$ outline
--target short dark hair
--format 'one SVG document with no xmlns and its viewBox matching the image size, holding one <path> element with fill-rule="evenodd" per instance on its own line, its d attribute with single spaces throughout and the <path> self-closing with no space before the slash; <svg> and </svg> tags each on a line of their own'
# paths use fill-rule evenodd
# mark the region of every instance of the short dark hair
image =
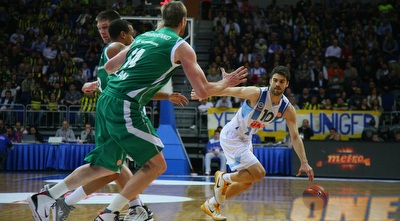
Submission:
<svg viewBox="0 0 400 221">
<path fill-rule="evenodd" d="M 110 37 L 112 41 L 117 41 L 118 38 L 121 32 L 122 31 L 126 33 L 130 33 L 128 32 L 130 31 L 129 26 L 132 24 L 125 20 L 118 19 L 113 21 L 109 24 L 108 30 Z"/>
<path fill-rule="evenodd" d="M 175 28 L 179 26 L 179 24 L 185 16 L 186 18 L 187 16 L 187 10 L 185 6 L 182 2 L 178 1 L 172 1 L 163 5 L 161 8 L 161 16 L 165 27 Z"/>
<path fill-rule="evenodd" d="M 113 21 L 119 19 L 121 19 L 119 13 L 117 11 L 109 9 L 110 10 L 105 10 L 99 13 L 96 18 L 96 21 L 102 20 L 106 20 Z"/>
<path fill-rule="evenodd" d="M 284 66 L 276 66 L 270 73 L 270 75 L 271 79 L 274 74 L 278 74 L 284 76 L 288 82 L 289 80 L 290 82 L 290 72 L 288 68 Z"/>
</svg>

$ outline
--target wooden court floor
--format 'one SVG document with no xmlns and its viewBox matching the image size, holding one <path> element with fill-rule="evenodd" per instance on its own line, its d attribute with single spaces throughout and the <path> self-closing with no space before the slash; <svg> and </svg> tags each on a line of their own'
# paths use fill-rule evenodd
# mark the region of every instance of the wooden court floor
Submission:
<svg viewBox="0 0 400 221">
<path fill-rule="evenodd" d="M 327 179 L 317 178 L 312 184 L 317 184 L 327 188 L 330 197 L 327 205 L 324 210 L 313 211 L 304 206 L 301 196 L 303 190 L 311 184 L 304 178 L 290 177 L 267 177 L 247 191 L 229 200 L 222 208 L 221 213 L 227 217 L 229 221 L 247 220 L 245 221 L 328 220 L 348 221 L 353 220 L 367 220 L 382 221 L 387 220 L 400 221 L 400 181 L 380 180 L 343 179 Z M 188 221 L 192 220 L 199 221 L 212 220 L 200 208 L 201 204 L 214 194 L 212 190 L 214 180 L 213 176 L 161 176 L 148 187 L 141 195 L 142 200 L 154 211 L 156 221 Z M 44 184 L 57 181 L 65 177 L 66 173 L 13 173 L 0 173 L 0 221 L 17 221 L 33 220 L 26 199 L 28 195 L 38 191 Z M 73 221 L 92 221 L 99 211 L 105 208 L 119 190 L 115 184 L 109 184 L 77 205 L 75 209 L 67 219 Z"/>
</svg>

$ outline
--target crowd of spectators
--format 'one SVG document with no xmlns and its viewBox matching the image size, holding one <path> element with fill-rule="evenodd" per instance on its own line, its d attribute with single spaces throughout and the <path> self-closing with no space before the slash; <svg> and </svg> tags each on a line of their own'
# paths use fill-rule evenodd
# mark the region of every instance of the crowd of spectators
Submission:
<svg viewBox="0 0 400 221">
<path fill-rule="evenodd" d="M 285 94 L 291 100 L 292 104 L 300 109 L 321 110 L 374 110 L 382 112 L 395 111 L 395 91 L 400 89 L 400 75 L 399 46 L 400 42 L 399 21 L 399 4 L 395 1 L 384 0 L 378 1 L 325 1 L 313 1 L 299 0 L 293 4 L 278 5 L 278 1 L 274 0 L 266 8 L 251 4 L 248 0 L 213 1 L 209 10 L 206 14 L 208 19 L 213 20 L 214 41 L 210 50 L 208 76 L 218 79 L 214 71 L 223 66 L 227 71 L 242 65 L 249 69 L 249 77 L 247 85 L 267 86 L 269 81 L 268 73 L 277 65 L 286 65 L 291 71 L 290 85 Z M 219 98 L 214 98 L 214 103 Z"/>
<path fill-rule="evenodd" d="M 206 71 L 208 81 L 216 81 L 222 78 L 218 67 L 224 67 L 227 72 L 242 65 L 247 67 L 249 71 L 248 85 L 267 86 L 269 79 L 268 74 L 276 65 L 284 65 L 290 68 L 292 74 L 289 87 L 285 93 L 293 105 L 299 109 L 356 110 L 372 110 L 387 112 L 395 110 L 395 91 L 400 89 L 399 28 L 399 6 L 397 2 L 388 0 L 372 1 L 325 1 L 313 1 L 299 0 L 295 3 L 281 5 L 275 0 L 266 7 L 255 6 L 247 0 L 213 0 L 202 18 L 212 20 L 214 36 L 209 58 L 209 66 Z M 125 15 L 141 16 L 146 14 L 143 4 L 136 7 L 119 1 L 115 4 L 94 0 L 81 1 L 77 0 L 33 0 L 31 1 L 10 1 L 0 6 L 0 71 L 1 111 L 19 104 L 42 110 L 57 110 L 62 106 L 87 105 L 75 111 L 92 111 L 98 94 L 88 95 L 80 92 L 83 84 L 96 78 L 98 60 L 104 45 L 98 33 L 94 19 L 99 12 L 110 7 Z M 144 23 L 134 24 L 136 34 L 151 28 Z M 83 115 L 78 118 L 93 124 L 93 116 Z M 230 106 L 237 107 L 244 101 L 232 98 Z M 42 116 L 39 112 L 35 120 L 40 121 Z M 5 116 L 6 125 L 11 124 Z M 218 97 L 211 102 L 217 103 Z"/>
</svg>

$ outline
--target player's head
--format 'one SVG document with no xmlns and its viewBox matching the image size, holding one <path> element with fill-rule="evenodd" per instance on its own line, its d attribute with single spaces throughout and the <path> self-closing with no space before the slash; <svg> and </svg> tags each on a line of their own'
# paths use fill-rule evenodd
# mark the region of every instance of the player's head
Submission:
<svg viewBox="0 0 400 221">
<path fill-rule="evenodd" d="M 133 41 L 133 27 L 128 21 L 119 19 L 121 20 L 115 20 L 110 23 L 109 26 L 108 30 L 110 38 L 112 42 L 120 42 L 124 44 L 125 45 L 130 45 Z"/>
<path fill-rule="evenodd" d="M 109 35 L 108 28 L 110 23 L 115 20 L 120 19 L 120 17 L 119 13 L 114 10 L 105 10 L 101 12 L 100 12 L 96 18 L 97 23 L 97 27 L 100 34 L 104 42 L 105 43 L 109 43 L 111 40 Z"/>
<path fill-rule="evenodd" d="M 186 26 L 187 16 L 187 10 L 185 6 L 182 2 L 178 1 L 173 1 L 163 5 L 161 8 L 161 13 L 162 21 L 164 26 L 167 27 L 174 29 L 179 28 L 179 33 L 177 33 L 181 36 L 184 34 Z"/>
<path fill-rule="evenodd" d="M 288 68 L 284 66 L 277 66 L 271 71 L 270 76 L 270 82 L 271 90 L 270 90 L 273 95 L 279 95 L 283 94 L 286 88 L 287 86 L 288 88 L 290 77 L 290 73 Z"/>
</svg>

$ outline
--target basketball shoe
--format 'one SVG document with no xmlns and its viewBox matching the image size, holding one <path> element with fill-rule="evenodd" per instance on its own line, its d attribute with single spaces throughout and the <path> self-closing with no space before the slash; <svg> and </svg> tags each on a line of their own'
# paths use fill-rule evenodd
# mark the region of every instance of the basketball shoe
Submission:
<svg viewBox="0 0 400 221">
<path fill-rule="evenodd" d="M 102 212 L 93 220 L 95 221 L 119 221 L 119 212 L 117 211 L 113 213 L 108 213 Z"/>
<path fill-rule="evenodd" d="M 208 199 L 203 205 L 202 203 L 201 209 L 214 220 L 221 221 L 225 221 L 226 219 L 226 217 L 220 214 L 220 209 L 219 204 L 210 204 Z"/>
<path fill-rule="evenodd" d="M 223 204 L 225 203 L 226 195 L 226 191 L 229 185 L 229 183 L 225 181 L 222 177 L 226 172 L 221 171 L 217 171 L 215 174 L 215 179 L 214 192 L 214 196 L 216 200 L 219 204 Z"/>
<path fill-rule="evenodd" d="M 152 216 L 149 213 L 144 206 L 137 205 L 135 206 L 130 207 L 128 212 L 125 216 L 123 220 L 126 221 L 152 221 L 154 220 Z"/>
<path fill-rule="evenodd" d="M 151 218 L 154 214 L 146 204 L 143 204 L 142 207 L 146 210 L 150 217 L 151 215 Z"/>
<path fill-rule="evenodd" d="M 65 202 L 65 198 L 61 197 L 56 200 L 56 201 L 52 206 L 53 221 L 66 221 L 69 214 L 75 207 L 73 206 L 67 205 Z"/>
<path fill-rule="evenodd" d="M 47 195 L 43 192 L 39 192 L 41 193 L 34 194 L 28 197 L 27 200 L 28 200 L 28 204 L 32 212 L 34 220 L 37 221 L 47 221 L 49 220 L 50 210 L 51 206 L 56 202 L 54 199 Z"/>
</svg>

